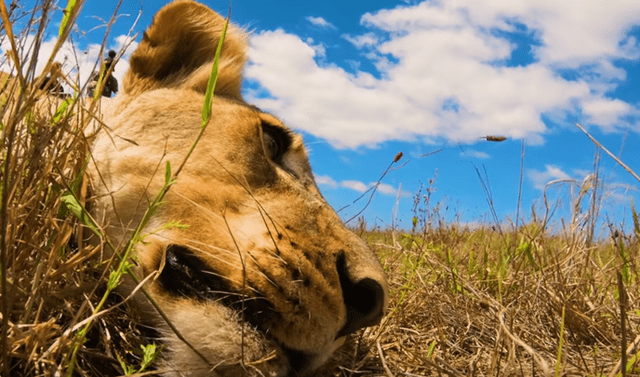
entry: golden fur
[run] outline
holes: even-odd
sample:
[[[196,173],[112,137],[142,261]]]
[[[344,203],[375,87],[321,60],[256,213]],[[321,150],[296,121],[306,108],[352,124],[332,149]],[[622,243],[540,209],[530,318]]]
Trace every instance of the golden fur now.
[[[136,274],[141,278],[158,273],[144,285],[185,339],[205,357],[206,362],[179,339],[141,294],[134,299],[145,319],[160,332],[165,348],[159,368],[169,376],[305,376],[324,363],[350,332],[379,323],[388,302],[387,282],[378,260],[364,242],[346,228],[316,187],[301,137],[287,128],[280,120],[245,103],[240,95],[241,73],[246,57],[246,36],[232,25],[225,39],[211,121],[202,139],[145,231],[148,235],[136,248]],[[200,3],[182,0],[171,3],[158,12],[133,56],[120,93],[103,116],[110,130],[100,132],[96,139],[90,171],[94,193],[92,211],[116,246],[125,243],[163,182],[165,160],[176,170],[199,132],[204,93],[224,19]],[[178,221],[187,228],[162,227],[172,221]],[[133,282],[125,283],[124,293],[133,290]]]

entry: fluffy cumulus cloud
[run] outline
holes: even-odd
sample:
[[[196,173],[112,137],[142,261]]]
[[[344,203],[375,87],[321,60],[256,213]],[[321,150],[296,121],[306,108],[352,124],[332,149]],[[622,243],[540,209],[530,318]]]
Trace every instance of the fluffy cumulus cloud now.
[[[574,0],[551,2],[544,0],[514,1],[433,0],[362,15],[361,24],[369,30],[359,35],[343,35],[360,53],[361,62],[371,63],[377,71],[367,72],[352,64],[352,70],[318,59],[317,49],[298,36],[281,30],[259,32],[251,37],[250,62],[245,76],[260,85],[266,95],[249,99],[261,107],[281,115],[292,126],[327,140],[338,148],[373,146],[387,140],[402,140],[472,142],[485,135],[503,135],[513,138],[525,138],[530,143],[542,143],[548,127],[542,116],[561,122],[570,119],[612,129],[638,117],[638,106],[611,97],[611,92],[626,74],[615,62],[640,59],[640,43],[628,33],[639,24],[640,4],[637,0],[620,0],[604,2]]]
[[[310,17],[306,17],[307,21],[308,21],[313,25],[321,28],[330,29],[337,29],[335,26],[323,18],[321,17],[314,17],[308,16]]]

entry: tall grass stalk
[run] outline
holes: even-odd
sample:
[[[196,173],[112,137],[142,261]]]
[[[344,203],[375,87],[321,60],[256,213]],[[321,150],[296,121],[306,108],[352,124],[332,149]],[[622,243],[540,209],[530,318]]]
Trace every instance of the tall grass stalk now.
[[[562,310],[560,328],[559,335],[558,348],[556,362],[555,377],[560,377],[562,370],[562,360],[563,352],[562,354],[564,344],[565,322],[565,317],[566,309],[563,305]]]

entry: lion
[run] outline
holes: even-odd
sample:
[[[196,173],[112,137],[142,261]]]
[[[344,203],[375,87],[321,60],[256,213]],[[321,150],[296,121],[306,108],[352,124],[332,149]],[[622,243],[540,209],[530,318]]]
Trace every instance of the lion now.
[[[133,271],[176,331],[172,329],[140,291],[134,295],[134,305],[147,323],[158,330],[164,348],[158,372],[168,376],[308,376],[324,364],[350,333],[380,323],[388,303],[388,284],[380,262],[364,241],[348,230],[320,192],[314,180],[302,138],[275,116],[245,102],[241,94],[242,73],[248,47],[247,36],[240,28],[230,25],[223,44],[210,124],[189,159],[143,232],[144,240],[136,244]],[[225,19],[204,5],[190,0],[177,0],[158,11],[130,60],[130,67],[123,80],[123,88],[104,111],[104,128],[96,137],[89,172],[93,194],[91,212],[115,247],[124,245],[143,216],[149,202],[164,185],[166,162],[175,170],[185,158],[199,132],[204,95]],[[133,293],[136,282],[124,281],[120,289],[126,294]]]

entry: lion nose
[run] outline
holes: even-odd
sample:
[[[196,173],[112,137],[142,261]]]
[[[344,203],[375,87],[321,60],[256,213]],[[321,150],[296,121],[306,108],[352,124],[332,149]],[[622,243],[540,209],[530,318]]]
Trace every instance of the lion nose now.
[[[338,334],[337,338],[350,334],[362,328],[372,326],[379,324],[384,314],[386,300],[383,285],[386,282],[380,282],[374,277],[362,277],[356,281],[350,276],[349,272],[344,254],[340,254],[337,260],[337,267],[345,305],[347,310],[347,320],[345,324]]]

